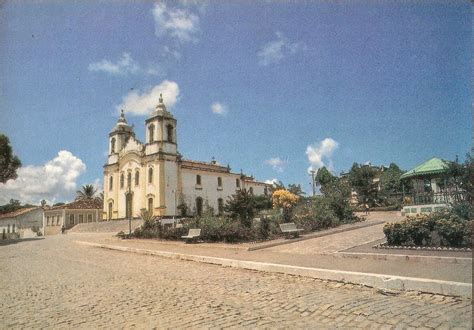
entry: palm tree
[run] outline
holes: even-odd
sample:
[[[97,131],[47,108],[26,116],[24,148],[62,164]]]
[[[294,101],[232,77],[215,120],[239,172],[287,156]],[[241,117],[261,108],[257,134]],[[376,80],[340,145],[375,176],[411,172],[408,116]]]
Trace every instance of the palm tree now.
[[[95,186],[91,184],[87,184],[83,186],[82,185],[82,189],[76,192],[76,200],[79,200],[90,199],[94,198],[96,193],[97,193],[97,188],[93,187]]]

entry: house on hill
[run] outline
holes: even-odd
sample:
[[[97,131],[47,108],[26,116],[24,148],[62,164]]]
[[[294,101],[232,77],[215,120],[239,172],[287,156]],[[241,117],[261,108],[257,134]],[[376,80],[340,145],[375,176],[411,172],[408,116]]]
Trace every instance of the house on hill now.
[[[95,222],[102,220],[101,214],[103,206],[102,199],[92,198],[90,199],[82,199],[66,204],[49,208],[44,210],[42,222],[43,232],[46,235],[51,235],[60,233],[63,225],[65,229],[69,229],[77,224]]]

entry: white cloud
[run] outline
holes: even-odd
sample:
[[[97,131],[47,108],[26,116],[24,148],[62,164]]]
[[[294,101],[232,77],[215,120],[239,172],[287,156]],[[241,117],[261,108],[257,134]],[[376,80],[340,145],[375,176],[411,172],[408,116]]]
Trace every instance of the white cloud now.
[[[98,72],[103,72],[114,75],[140,74],[157,75],[161,74],[161,68],[157,64],[153,63],[149,64],[146,68],[142,68],[131,56],[130,54],[125,52],[115,63],[109,60],[104,59],[98,62],[91,63],[88,67],[89,71]]]
[[[165,80],[160,84],[155,86],[149,90],[142,93],[138,91],[132,91],[123,97],[121,105],[115,106],[117,110],[123,109],[127,113],[134,115],[146,115],[152,113],[158,103],[160,93],[164,94],[163,95],[164,102],[168,109],[172,108],[178,100],[179,94],[180,93],[178,84],[173,81]]]
[[[140,66],[134,61],[130,54],[125,52],[117,62],[113,62],[109,60],[104,59],[101,61],[89,64],[88,70],[98,72],[104,72],[116,75],[123,75],[131,73],[132,74],[136,73],[140,70]]]
[[[38,204],[43,198],[51,203],[62,201],[70,200],[74,198],[77,186],[76,182],[78,178],[86,169],[86,165],[77,157],[68,151],[62,149],[54,159],[47,162],[42,166],[27,166],[19,168],[17,172],[18,176],[16,180],[9,180],[4,184],[0,184],[0,204],[5,204],[11,199],[17,199],[24,203]]]
[[[291,54],[294,54],[298,52],[306,49],[306,45],[301,42],[297,42],[293,43],[288,40],[282,33],[278,32],[276,34],[276,40],[271,41],[263,45],[261,49],[258,51],[257,55],[259,58],[259,64],[266,66],[271,64],[275,64],[281,61],[285,57]]]
[[[274,184],[279,182],[279,180],[275,178],[267,180],[265,180],[265,183],[268,184]]]
[[[278,172],[283,172],[284,168],[287,164],[287,161],[285,161],[278,157],[274,157],[276,158],[271,158],[267,160],[265,160],[265,164],[272,166],[273,169]]]
[[[228,111],[228,110],[227,106],[223,104],[218,102],[214,102],[211,106],[211,109],[214,114],[223,115],[225,115]]]
[[[339,144],[331,138],[326,138],[320,142],[316,144],[307,146],[306,153],[311,166],[310,165],[309,170],[316,170],[324,166],[326,166],[331,170],[333,166],[332,163],[332,155],[335,149],[337,149]]]
[[[196,13],[192,11],[192,2],[186,3],[182,3],[182,6],[169,7],[163,2],[155,4],[152,12],[155,23],[155,33],[158,37],[167,36],[176,41],[182,43],[186,42],[197,41],[197,35],[200,30],[200,18]]]

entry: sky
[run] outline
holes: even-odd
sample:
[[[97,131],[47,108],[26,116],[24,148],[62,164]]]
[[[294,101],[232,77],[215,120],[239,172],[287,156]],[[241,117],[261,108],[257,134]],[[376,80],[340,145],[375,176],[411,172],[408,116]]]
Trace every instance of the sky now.
[[[178,149],[185,159],[208,161],[212,159],[264,181],[277,179],[286,183],[301,184],[305,191],[311,191],[309,170],[326,166],[336,174],[349,170],[353,162],[386,165],[394,161],[405,171],[435,156],[450,160],[470,152],[472,140],[472,23],[470,1],[206,1],[141,2],[115,1],[4,1],[0,6],[0,132],[9,136],[14,152],[23,163],[17,179],[0,185],[0,205],[13,198],[36,204],[43,198],[51,202],[70,201],[82,184],[102,185],[103,167],[107,160],[108,134],[116,123],[120,109],[124,109],[128,122],[134,124],[138,139],[144,140],[144,122],[162,92],[165,102],[178,121]]]

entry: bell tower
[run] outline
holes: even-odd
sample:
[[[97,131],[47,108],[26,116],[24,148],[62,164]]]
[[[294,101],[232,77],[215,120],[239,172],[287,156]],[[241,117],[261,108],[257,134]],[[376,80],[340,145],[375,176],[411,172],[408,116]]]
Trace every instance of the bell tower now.
[[[133,127],[128,124],[123,111],[121,109],[121,113],[116,125],[113,129],[109,134],[109,143],[108,164],[115,164],[118,160],[118,155],[120,151],[124,148],[130,137],[135,137],[135,133],[133,131]]]
[[[145,124],[146,137],[145,150],[146,155],[149,155],[157,153],[163,153],[175,156],[177,155],[177,133],[176,135],[177,122],[171,112],[167,111],[166,105],[164,104],[162,94],[160,94],[159,102],[155,109],[155,111],[146,119]]]

